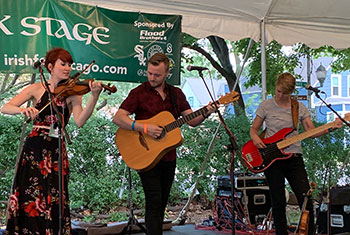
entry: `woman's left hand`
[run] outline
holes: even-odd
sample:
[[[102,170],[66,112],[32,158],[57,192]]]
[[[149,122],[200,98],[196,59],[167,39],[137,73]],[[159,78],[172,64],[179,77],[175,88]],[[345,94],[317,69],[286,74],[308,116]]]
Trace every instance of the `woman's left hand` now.
[[[333,127],[337,128],[339,128],[343,127],[344,123],[338,118],[336,118],[336,119],[333,123],[336,125]]]
[[[91,92],[93,96],[97,96],[98,97],[102,90],[102,82],[90,81],[89,84]]]

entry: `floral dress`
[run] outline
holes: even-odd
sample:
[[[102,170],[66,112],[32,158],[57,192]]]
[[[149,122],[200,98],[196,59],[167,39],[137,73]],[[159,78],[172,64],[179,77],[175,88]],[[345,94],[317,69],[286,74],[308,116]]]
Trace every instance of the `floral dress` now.
[[[58,234],[59,228],[59,191],[58,174],[59,138],[49,136],[49,127],[53,125],[57,127],[57,118],[50,104],[36,117],[33,123],[33,129],[25,141],[15,175],[11,194],[8,209],[6,234],[30,234],[38,234],[43,235],[54,234]],[[68,192],[68,184],[69,172],[68,159],[64,142],[62,140],[62,165],[63,185],[62,189],[63,193],[62,198],[63,202],[62,229],[62,234],[71,234],[70,214]],[[65,124],[69,119],[69,111],[65,101],[56,101],[56,107],[62,114]],[[39,110],[47,104],[49,96],[46,91],[35,106]]]

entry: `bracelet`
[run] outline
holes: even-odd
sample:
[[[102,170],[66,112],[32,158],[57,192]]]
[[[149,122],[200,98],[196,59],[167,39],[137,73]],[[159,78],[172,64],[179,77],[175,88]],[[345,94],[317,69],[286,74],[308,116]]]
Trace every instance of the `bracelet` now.
[[[136,130],[135,129],[135,121],[133,121],[131,127],[132,131]]]
[[[20,113],[22,114],[23,113],[25,109],[24,108],[20,108]]]
[[[144,133],[147,134],[147,124],[144,124]]]

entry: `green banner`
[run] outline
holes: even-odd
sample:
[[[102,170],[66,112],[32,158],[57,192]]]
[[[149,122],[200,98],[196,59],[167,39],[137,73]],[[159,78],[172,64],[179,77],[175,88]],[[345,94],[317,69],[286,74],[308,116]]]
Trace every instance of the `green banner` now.
[[[96,62],[85,71],[83,77],[101,80],[136,82],[142,82],[147,80],[147,61],[155,52],[163,52],[168,55],[171,61],[171,71],[167,81],[172,84],[180,84],[181,16],[175,15],[161,15],[115,11],[98,7],[58,0],[0,0],[1,5],[0,12],[0,71],[4,72],[25,73],[32,73],[36,71],[32,68],[33,63],[44,57],[47,51],[55,47],[61,47],[71,52],[74,61],[72,74],[81,71],[94,60]]]

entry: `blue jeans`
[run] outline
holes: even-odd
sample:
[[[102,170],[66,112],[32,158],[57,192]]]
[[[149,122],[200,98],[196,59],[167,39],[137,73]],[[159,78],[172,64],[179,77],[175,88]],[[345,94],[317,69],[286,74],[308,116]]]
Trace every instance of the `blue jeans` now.
[[[164,214],[170,192],[172,184],[174,179],[176,164],[176,160],[172,161],[161,161],[150,170],[145,172],[139,172],[139,174],[142,184],[145,196],[145,202],[146,206],[145,211],[145,219],[147,234],[150,235],[162,235],[162,226],[164,218]]]
[[[304,201],[305,195],[308,191],[310,187],[303,159],[300,154],[296,154],[289,159],[283,160],[279,160],[273,163],[264,173],[266,177],[269,188],[271,199],[272,209],[272,213],[275,227],[277,235],[284,235],[288,234],[287,230],[286,209],[285,184],[285,179],[287,179],[297,199],[300,209]],[[309,220],[308,233],[309,235],[314,234],[314,213],[313,209],[312,200],[308,200],[306,208],[309,212]]]

